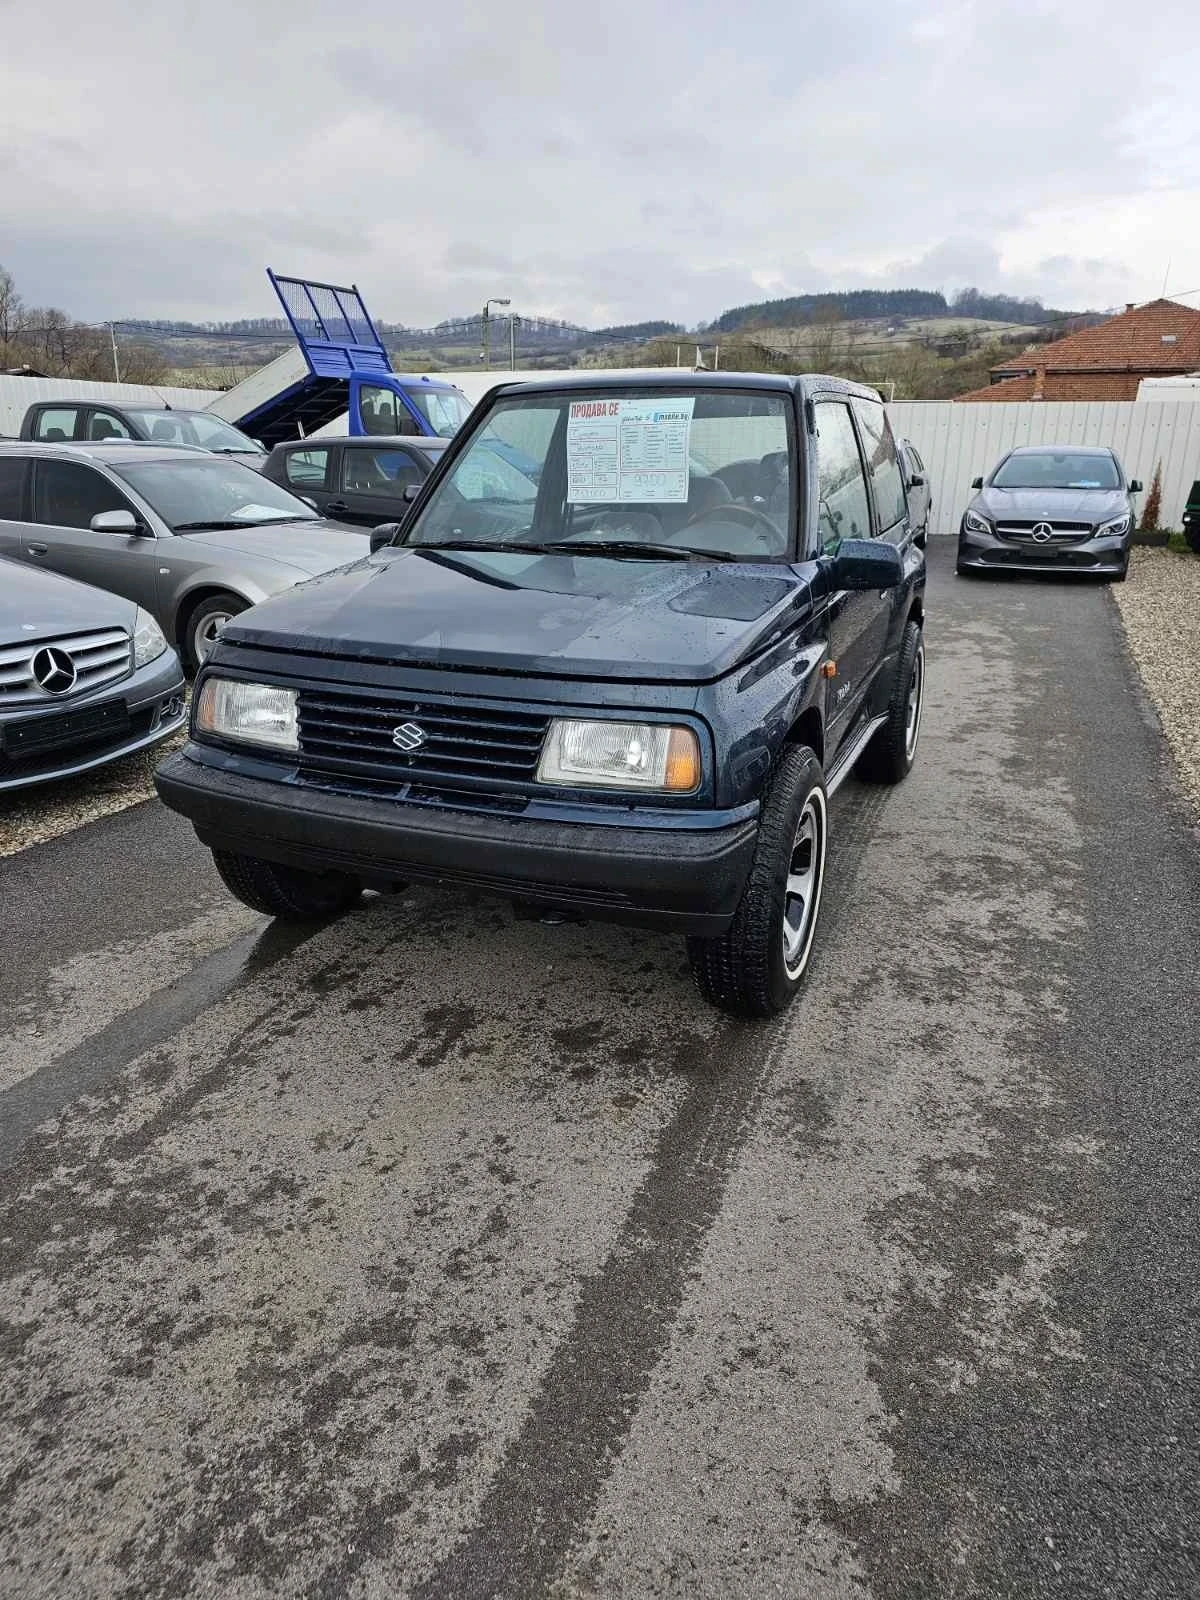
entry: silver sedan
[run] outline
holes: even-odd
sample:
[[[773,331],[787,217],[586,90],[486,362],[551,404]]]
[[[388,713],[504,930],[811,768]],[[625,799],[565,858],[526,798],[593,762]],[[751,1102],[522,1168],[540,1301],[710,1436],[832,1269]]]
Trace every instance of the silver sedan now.
[[[0,555],[60,573],[126,597],[154,615],[189,667],[196,669],[229,617],[309,577],[353,562],[369,553],[368,534],[320,518],[304,500],[238,462],[195,449],[131,443],[82,445],[0,444]]]

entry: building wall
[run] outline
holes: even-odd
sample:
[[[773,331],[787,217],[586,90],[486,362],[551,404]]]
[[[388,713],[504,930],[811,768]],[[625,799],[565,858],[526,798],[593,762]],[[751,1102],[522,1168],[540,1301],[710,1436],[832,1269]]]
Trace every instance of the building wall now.
[[[1178,528],[1191,483],[1200,477],[1200,405],[1189,401],[1066,402],[1046,400],[1039,402],[972,403],[940,402],[896,402],[888,408],[896,434],[913,439],[930,473],[934,505],[931,533],[956,535],[961,515],[972,495],[971,479],[986,475],[1006,451],[1017,445],[1067,443],[1113,447],[1129,478],[1141,478],[1148,488],[1158,461],[1163,467],[1162,525]]]

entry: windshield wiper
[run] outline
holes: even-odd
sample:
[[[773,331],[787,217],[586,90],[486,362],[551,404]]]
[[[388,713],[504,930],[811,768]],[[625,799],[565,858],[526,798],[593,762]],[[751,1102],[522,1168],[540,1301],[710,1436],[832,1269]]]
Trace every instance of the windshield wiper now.
[[[173,531],[177,533],[187,531],[211,531],[245,529],[278,525],[285,522],[304,522],[320,520],[314,516],[299,516],[291,514],[282,514],[278,517],[253,519],[227,520],[201,520],[178,523],[173,526]]]
[[[427,544],[410,546],[415,549],[442,550],[607,556],[619,558],[730,561],[738,561],[743,558],[731,552],[693,547],[630,541],[584,541],[562,540],[538,542],[431,541]]]

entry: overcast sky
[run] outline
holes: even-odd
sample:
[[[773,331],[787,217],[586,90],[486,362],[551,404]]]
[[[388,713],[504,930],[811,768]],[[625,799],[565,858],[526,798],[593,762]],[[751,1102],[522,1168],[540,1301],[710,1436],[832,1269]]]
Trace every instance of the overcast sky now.
[[[203,0],[203,4],[0,1],[0,257],[28,302],[56,304],[85,319],[133,316],[215,318],[277,314],[263,268],[358,284],[376,316],[420,326],[509,294],[517,308],[594,324],[664,316],[691,324],[734,304],[792,292],[868,286],[1005,289],[1071,308],[1105,307],[1161,293],[1200,290],[1200,10],[1196,0],[923,0],[829,0],[818,6],[739,0],[611,0],[402,6],[394,0]]]

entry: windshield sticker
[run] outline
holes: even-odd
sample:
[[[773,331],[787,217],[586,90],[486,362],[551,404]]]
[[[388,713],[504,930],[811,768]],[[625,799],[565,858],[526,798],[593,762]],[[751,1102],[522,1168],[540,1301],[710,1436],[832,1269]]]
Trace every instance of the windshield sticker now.
[[[248,521],[256,521],[279,520],[282,508],[250,503],[234,509],[229,513],[231,517]]]
[[[570,404],[567,432],[567,500],[569,504],[608,503],[683,503],[688,499],[688,462],[690,433],[695,401],[694,396],[676,399],[638,400],[625,399],[576,401]]]

